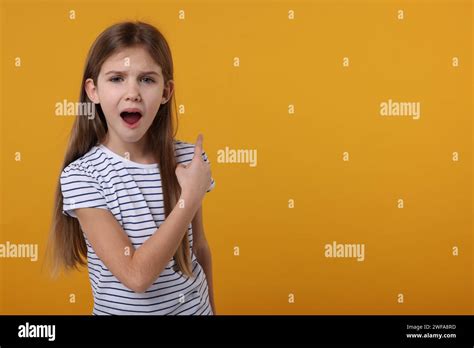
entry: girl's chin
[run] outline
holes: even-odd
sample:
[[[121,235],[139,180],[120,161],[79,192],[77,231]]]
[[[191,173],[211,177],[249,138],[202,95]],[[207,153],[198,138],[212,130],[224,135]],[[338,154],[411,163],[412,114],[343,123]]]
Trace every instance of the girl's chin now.
[[[123,142],[128,143],[134,143],[140,141],[143,137],[146,132],[143,132],[140,127],[139,129],[135,128],[136,129],[122,129],[117,132],[118,136]]]

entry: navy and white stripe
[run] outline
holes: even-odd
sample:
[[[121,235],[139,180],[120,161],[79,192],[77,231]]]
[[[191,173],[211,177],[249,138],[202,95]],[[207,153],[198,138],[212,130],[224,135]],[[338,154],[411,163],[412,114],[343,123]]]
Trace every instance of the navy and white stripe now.
[[[140,164],[119,156],[103,145],[99,144],[90,149],[85,155],[70,164],[62,171],[60,180],[63,197],[63,214],[76,218],[74,209],[90,207],[109,210],[115,217],[129,237],[133,246],[137,249],[154,233],[164,220],[164,203],[158,164]],[[126,287],[112,274],[98,257],[84,234],[87,247],[88,268],[94,301],[93,315],[144,315],[148,314],[159,315],[213,315],[209,300],[207,280],[203,270],[192,250],[193,241],[192,224],[188,226],[193,273],[196,277],[190,278],[173,269],[175,261],[171,259],[164,270],[148,290],[143,294],[134,292]],[[175,140],[175,154],[177,163],[187,164],[193,159],[195,145]],[[207,193],[215,187],[213,178]],[[203,160],[208,161],[207,155],[203,153]]]

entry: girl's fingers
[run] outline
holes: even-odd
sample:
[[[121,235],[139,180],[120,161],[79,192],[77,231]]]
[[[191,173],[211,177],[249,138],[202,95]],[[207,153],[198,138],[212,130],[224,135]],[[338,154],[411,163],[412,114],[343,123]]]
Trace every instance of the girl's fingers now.
[[[202,134],[199,134],[196,142],[195,147],[194,157],[196,157],[200,158],[202,154],[203,151],[202,148],[203,137]]]

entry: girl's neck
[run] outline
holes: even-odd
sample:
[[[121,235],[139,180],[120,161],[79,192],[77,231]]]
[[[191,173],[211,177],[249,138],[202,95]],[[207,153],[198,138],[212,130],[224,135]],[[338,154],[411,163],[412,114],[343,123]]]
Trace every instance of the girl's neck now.
[[[103,145],[115,153],[130,160],[131,161],[143,164],[153,164],[157,162],[152,153],[147,150],[146,141],[145,137],[134,143],[126,143],[119,141],[115,141],[107,136],[106,137],[102,144]]]

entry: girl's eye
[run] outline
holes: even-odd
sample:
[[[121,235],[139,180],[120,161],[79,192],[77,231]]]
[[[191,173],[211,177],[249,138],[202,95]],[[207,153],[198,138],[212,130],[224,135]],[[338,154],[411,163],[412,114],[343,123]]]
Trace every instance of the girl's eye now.
[[[141,80],[142,81],[148,84],[150,84],[155,82],[155,80],[149,77],[142,77]]]
[[[113,77],[109,79],[109,81],[114,82],[118,82],[123,81],[123,78],[120,76],[113,76]]]

